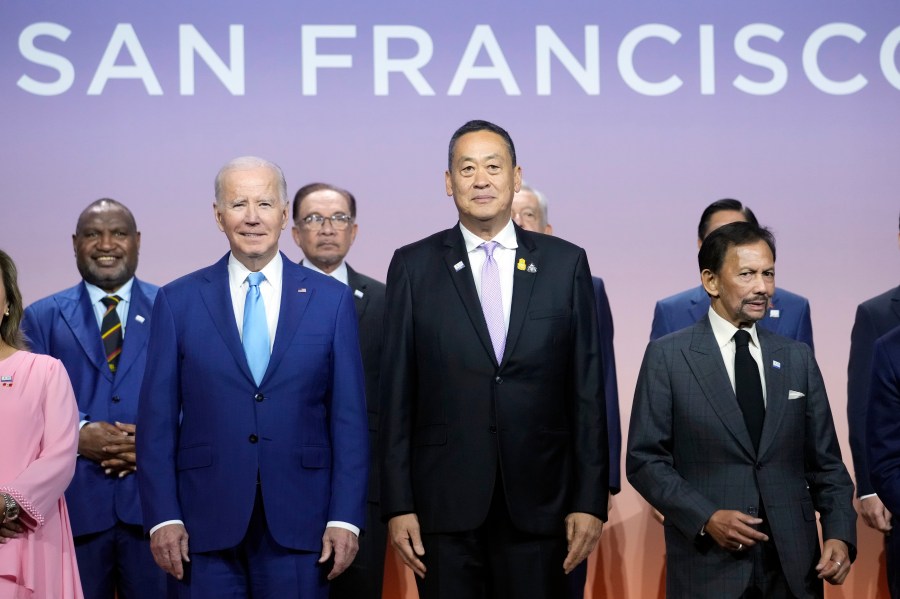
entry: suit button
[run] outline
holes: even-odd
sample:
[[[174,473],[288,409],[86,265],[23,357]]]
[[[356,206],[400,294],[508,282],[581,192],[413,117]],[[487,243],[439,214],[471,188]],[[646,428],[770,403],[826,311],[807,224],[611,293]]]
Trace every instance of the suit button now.
[[[495,434],[497,431],[497,427],[494,425],[490,425],[489,428],[489,432],[493,434]]]
[[[500,383],[501,385],[503,381],[502,377],[498,376],[495,378],[495,382],[499,385]]]
[[[257,435],[253,434],[252,433],[249,437],[249,442],[252,443],[257,443],[258,439]]]
[[[265,399],[263,394],[259,393],[257,393],[254,397],[255,401],[257,402],[261,402]]]
[[[111,401],[114,403],[118,403],[121,401],[120,396],[116,395],[111,398]]]

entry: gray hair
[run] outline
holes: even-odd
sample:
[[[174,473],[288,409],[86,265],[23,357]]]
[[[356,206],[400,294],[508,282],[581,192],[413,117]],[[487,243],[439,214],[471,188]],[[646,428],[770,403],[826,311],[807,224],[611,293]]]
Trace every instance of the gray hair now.
[[[525,191],[532,193],[537,198],[539,206],[541,210],[543,219],[543,224],[546,225],[549,223],[548,206],[548,199],[543,193],[527,183],[523,181],[520,187],[520,192]]]
[[[253,156],[243,156],[232,159],[221,168],[217,174],[215,180],[215,197],[217,204],[221,204],[223,199],[222,195],[223,191],[224,177],[228,172],[236,170],[247,170],[259,168],[268,168],[275,174],[277,181],[279,197],[283,206],[288,204],[286,181],[282,170],[277,164],[259,157]]]

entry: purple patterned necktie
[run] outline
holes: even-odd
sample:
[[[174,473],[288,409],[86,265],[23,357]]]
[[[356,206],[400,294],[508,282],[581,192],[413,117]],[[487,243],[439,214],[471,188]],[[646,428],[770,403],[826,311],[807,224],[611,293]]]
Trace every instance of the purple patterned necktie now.
[[[505,348],[506,336],[506,330],[498,266],[493,257],[493,252],[499,244],[494,241],[482,243],[479,247],[483,249],[486,255],[481,274],[481,302],[484,315],[498,363],[502,361]]]

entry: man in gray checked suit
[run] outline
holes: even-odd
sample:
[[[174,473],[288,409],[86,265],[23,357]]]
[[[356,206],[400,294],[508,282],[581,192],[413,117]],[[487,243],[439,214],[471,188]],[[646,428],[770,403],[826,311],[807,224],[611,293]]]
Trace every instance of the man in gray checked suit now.
[[[843,463],[821,374],[808,346],[754,326],[764,316],[774,289],[775,245],[770,232],[743,221],[718,228],[704,240],[698,256],[702,283],[712,302],[707,316],[692,326],[651,342],[645,354],[633,403],[626,464],[627,479],[665,518],[668,597],[703,598],[738,597],[745,598],[822,597],[822,580],[841,585],[855,556],[855,513],[852,503],[853,485]],[[824,544],[820,552],[816,524],[816,510],[820,513]]]

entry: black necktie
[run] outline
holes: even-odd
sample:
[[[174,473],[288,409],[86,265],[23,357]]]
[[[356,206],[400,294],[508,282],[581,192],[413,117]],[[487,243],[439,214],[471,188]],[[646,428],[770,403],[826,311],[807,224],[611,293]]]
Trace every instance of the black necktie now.
[[[738,330],[734,336],[736,346],[735,363],[735,389],[737,400],[743,414],[754,448],[758,450],[765,414],[765,408],[759,369],[749,350],[750,334],[745,330]]]
[[[106,308],[101,325],[101,334],[107,361],[110,371],[115,373],[122,348],[123,338],[121,322],[117,312],[116,307],[122,298],[118,296],[106,296],[100,300]]]

